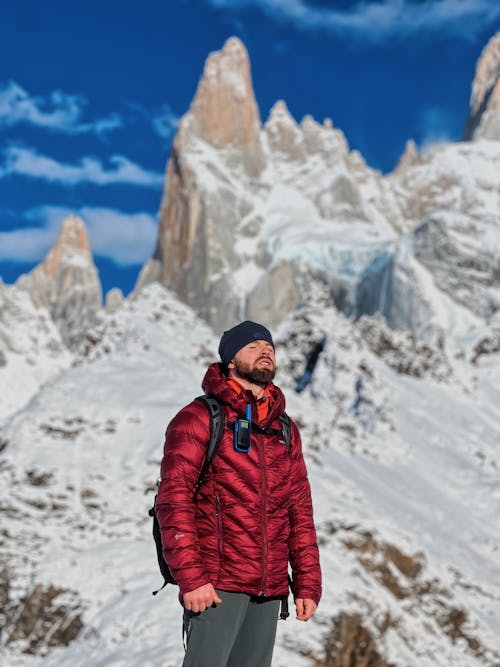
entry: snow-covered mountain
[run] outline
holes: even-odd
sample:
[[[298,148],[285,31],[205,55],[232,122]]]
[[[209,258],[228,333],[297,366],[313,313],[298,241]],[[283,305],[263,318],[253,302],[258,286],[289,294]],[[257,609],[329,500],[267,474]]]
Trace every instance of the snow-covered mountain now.
[[[489,42],[484,49],[478,62],[471,94],[470,109],[464,132],[464,138],[469,139],[481,137],[500,140],[500,33],[497,33]]]
[[[14,286],[0,285],[0,660],[9,667],[137,667],[178,667],[182,661],[180,610],[173,587],[152,598],[151,591],[160,585],[147,511],[153,501],[165,427],[177,410],[198,394],[206,365],[215,359],[220,332],[247,315],[272,325],[277,345],[280,383],[287,397],[287,409],[301,427],[313,491],[325,586],[319,612],[310,623],[279,622],[275,667],[498,667],[500,663],[500,531],[497,523],[500,506],[500,141],[482,129],[495,127],[498,35],[486,48],[478,67],[471,104],[476,129],[468,142],[434,145],[420,153],[411,141],[394,172],[385,176],[370,168],[329,120],[320,125],[308,116],[298,125],[280,101],[262,126],[254,97],[245,47],[234,38],[209,58],[190,110],[181,122],[168,167],[156,254],[143,268],[135,294],[125,300],[119,291],[108,295],[105,311],[83,221],[70,217],[45,262]]]
[[[181,121],[168,166],[161,209],[158,242],[153,258],[143,267],[138,286],[156,279],[173,290],[215,328],[228,326],[236,319],[248,316],[278,324],[289,311],[303,302],[312,281],[329,286],[334,303],[348,315],[382,313],[394,327],[410,328],[426,340],[442,333],[434,324],[442,305],[428,301],[428,283],[437,286],[453,320],[461,319],[465,307],[468,319],[488,317],[499,308],[500,282],[500,141],[490,132],[474,132],[475,141],[431,146],[420,155],[411,142],[395,171],[385,176],[367,166],[359,152],[351,151],[343,134],[328,119],[321,125],[308,116],[298,125],[282,102],[277,103],[262,126],[254,97],[247,52],[240,41],[231,37],[222,50],[209,56],[190,110]],[[486,48],[478,67],[471,103],[477,127],[500,121],[497,99],[500,65],[497,34]]]
[[[471,364],[474,339],[459,353],[421,343],[411,334],[391,331],[381,318],[365,317],[355,323],[327,304],[328,293],[288,315],[277,333],[280,383],[288,397],[288,410],[301,426],[314,497],[325,584],[324,598],[314,622],[280,621],[275,666],[364,665],[358,641],[361,636],[372,664],[423,667],[476,667],[499,664],[498,620],[500,612],[498,509],[500,354],[482,354]],[[120,665],[177,666],[181,664],[180,610],[173,587],[152,598],[160,582],[147,512],[153,499],[165,426],[176,411],[198,393],[203,370],[215,356],[217,337],[191,310],[156,283],[114,313],[105,316],[72,365],[49,383],[1,429],[0,489],[3,616],[0,655],[8,667],[116,666]],[[294,390],[316,343],[326,339],[309,384],[299,394]]]
[[[59,329],[63,339],[69,347],[73,347],[79,343],[86,329],[97,322],[96,314],[102,307],[102,291],[97,269],[94,263],[84,220],[75,216],[68,216],[62,223],[58,238],[44,261],[28,274],[20,277],[15,285],[27,292],[36,306],[46,308]]]

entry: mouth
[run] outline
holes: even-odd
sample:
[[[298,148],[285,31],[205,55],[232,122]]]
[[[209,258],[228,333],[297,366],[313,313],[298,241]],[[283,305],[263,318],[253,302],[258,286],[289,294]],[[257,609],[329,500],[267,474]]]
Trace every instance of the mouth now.
[[[270,359],[266,358],[263,358],[259,360],[258,359],[257,364],[264,364],[270,366],[272,366],[272,363]]]

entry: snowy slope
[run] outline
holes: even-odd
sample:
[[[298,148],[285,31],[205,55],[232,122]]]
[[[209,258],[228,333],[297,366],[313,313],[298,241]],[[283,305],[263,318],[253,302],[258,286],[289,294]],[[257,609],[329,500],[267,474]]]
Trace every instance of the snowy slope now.
[[[41,385],[70,364],[72,356],[62,341],[59,331],[45,308],[36,308],[27,293],[14,286],[6,285],[0,281],[0,385],[2,389],[0,396],[0,425],[14,412],[28,403],[31,397],[35,395]]]
[[[2,457],[2,509],[11,539],[1,545],[3,561],[14,569],[20,551],[26,559],[22,570],[12,569],[13,597],[24,595],[35,582],[76,591],[84,612],[84,629],[80,641],[67,651],[42,660],[46,664],[141,664],[159,664],[162,652],[180,653],[175,604],[170,604],[176,593],[168,592],[154,600],[150,592],[160,583],[147,515],[159,469],[164,428],[179,407],[196,393],[206,354],[204,346],[214,347],[213,335],[188,311],[159,286],[152,286],[138,302],[127,305],[110,319],[108,333],[91,353],[97,360],[72,367],[46,386],[25,411],[18,413],[1,433],[7,444]],[[162,648],[163,622],[174,628]],[[9,664],[18,664],[12,654],[5,658]]]
[[[319,300],[291,314],[277,333],[280,374],[276,381],[286,390],[289,412],[301,425],[313,491],[325,584],[324,597],[315,620],[305,625],[291,619],[280,623],[274,665],[311,666],[311,656],[321,657],[334,616],[359,614],[381,653],[396,667],[477,667],[500,662],[497,626],[500,615],[498,495],[500,420],[498,415],[500,354],[481,355],[475,366],[470,363],[472,345],[486,333],[483,329],[463,350],[423,346],[408,334],[392,332],[377,318],[364,318],[355,324]],[[11,613],[1,639],[0,659],[9,667],[124,666],[178,667],[182,660],[180,617],[175,588],[153,598],[150,592],[160,584],[147,514],[159,468],[165,426],[178,409],[197,394],[206,365],[216,357],[217,337],[185,306],[156,284],[108,317],[75,364],[43,387],[27,408],[10,419],[0,433],[6,446],[0,455],[2,529],[0,555],[10,578],[6,607]],[[67,647],[50,648],[50,634],[37,633],[6,643],[22,611],[21,601],[37,584],[65,591],[52,601],[69,623],[78,617],[83,629]],[[293,389],[314,343],[325,337],[326,343],[309,386],[299,395]],[[20,653],[31,643],[34,656]],[[358,409],[355,385],[360,378]]]

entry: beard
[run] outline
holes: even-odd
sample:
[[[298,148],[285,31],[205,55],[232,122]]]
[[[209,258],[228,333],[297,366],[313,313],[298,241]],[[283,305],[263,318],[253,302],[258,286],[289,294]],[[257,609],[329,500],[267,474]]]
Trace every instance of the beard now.
[[[240,377],[260,386],[266,387],[274,378],[276,373],[276,366],[274,365],[270,368],[257,368],[257,363],[261,360],[258,360],[253,366],[233,359],[236,374]]]

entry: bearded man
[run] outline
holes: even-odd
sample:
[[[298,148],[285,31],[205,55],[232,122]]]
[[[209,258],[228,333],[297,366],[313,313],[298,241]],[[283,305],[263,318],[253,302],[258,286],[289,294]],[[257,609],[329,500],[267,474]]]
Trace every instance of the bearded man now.
[[[321,575],[310,491],[299,432],[294,422],[287,418],[290,428],[289,443],[283,434],[284,395],[272,381],[276,372],[275,348],[270,331],[261,324],[245,321],[224,332],[219,347],[221,362],[209,365],[202,384],[205,393],[216,398],[224,409],[224,430],[220,444],[200,487],[194,492],[210,438],[210,416],[204,403],[196,399],[177,414],[167,428],[161,477],[156,504],[156,510],[162,537],[163,555],[180,588],[180,598],[183,605],[187,645],[183,667],[265,667],[271,665],[280,601],[289,595],[288,567],[290,563],[293,594],[298,620],[307,621],[313,614],[321,597]]]

